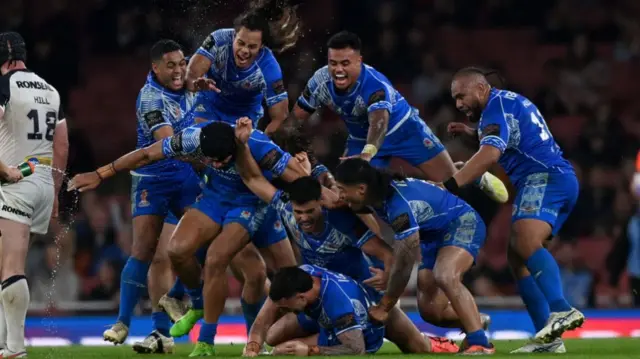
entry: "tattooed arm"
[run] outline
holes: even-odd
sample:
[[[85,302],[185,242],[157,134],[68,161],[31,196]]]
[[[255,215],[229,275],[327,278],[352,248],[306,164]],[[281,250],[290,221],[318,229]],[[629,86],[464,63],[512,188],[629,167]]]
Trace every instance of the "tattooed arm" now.
[[[366,353],[366,349],[364,337],[361,329],[357,328],[342,333],[337,336],[341,343],[340,345],[330,346],[311,346],[308,352],[312,355],[361,355]]]
[[[380,109],[369,113],[369,124],[370,124],[367,136],[367,145],[371,145],[378,149],[382,146],[387,130],[389,122],[389,114],[388,110],[384,109]]]
[[[403,293],[409,281],[414,265],[421,258],[419,233],[414,233],[403,240],[397,241],[394,247],[394,263],[389,275],[389,280],[387,285],[387,289],[381,301],[381,305],[388,311],[396,304],[399,298]]]

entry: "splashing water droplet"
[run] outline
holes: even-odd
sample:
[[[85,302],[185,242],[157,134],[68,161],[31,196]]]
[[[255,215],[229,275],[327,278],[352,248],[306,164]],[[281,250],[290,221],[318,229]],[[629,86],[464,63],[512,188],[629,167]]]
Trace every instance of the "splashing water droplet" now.
[[[46,294],[46,304],[44,316],[42,322],[46,333],[53,337],[56,335],[57,329],[54,318],[56,304],[55,291],[56,291],[55,286],[57,274],[60,268],[61,262],[61,240],[68,234],[72,227],[76,216],[70,215],[66,224],[60,226],[60,230],[54,238],[54,242],[56,249],[56,256],[54,268],[52,270],[50,275],[51,283],[50,287]],[[67,182],[70,178],[66,172],[48,165],[36,164],[36,172],[38,168],[40,168],[54,172],[62,176],[63,182]],[[77,208],[79,201],[79,195],[77,191],[74,191],[74,195],[69,209]],[[56,349],[52,348],[46,355],[46,359],[53,359],[55,350]]]

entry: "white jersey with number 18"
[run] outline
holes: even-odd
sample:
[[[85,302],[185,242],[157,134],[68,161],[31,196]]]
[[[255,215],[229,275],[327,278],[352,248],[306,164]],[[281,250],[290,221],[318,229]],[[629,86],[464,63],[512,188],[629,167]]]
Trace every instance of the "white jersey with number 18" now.
[[[53,155],[53,140],[56,123],[64,117],[61,107],[60,97],[56,89],[35,73],[28,70],[13,70],[0,78],[0,105],[4,110],[4,115],[0,122],[0,160],[7,165],[15,166],[32,157],[52,159]]]

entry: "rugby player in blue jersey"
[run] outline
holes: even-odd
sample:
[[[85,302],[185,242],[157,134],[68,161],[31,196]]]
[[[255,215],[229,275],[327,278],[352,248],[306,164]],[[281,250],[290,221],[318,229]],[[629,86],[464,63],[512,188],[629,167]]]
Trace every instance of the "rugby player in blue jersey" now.
[[[271,121],[264,132],[269,135],[273,133],[287,117],[289,110],[288,96],[283,80],[282,71],[272,52],[281,53],[296,44],[300,31],[300,26],[296,12],[296,4],[301,1],[261,0],[252,2],[248,10],[234,20],[234,28],[216,30],[208,36],[188,64],[186,86],[190,91],[211,90],[199,93],[194,110],[194,116],[206,120],[218,120],[234,124],[239,117],[249,117],[256,126],[264,114],[262,103],[266,103]]]
[[[235,160],[237,145],[233,126],[222,122],[210,122],[189,127],[180,133],[128,154],[94,172],[78,175],[71,182],[70,189],[89,190],[98,186],[102,180],[112,176],[118,171],[135,169],[168,158],[177,158],[206,164],[205,175],[209,178],[202,195],[182,217],[170,241],[169,253],[173,267],[185,285],[192,300],[203,301],[200,265],[194,256],[198,249],[210,242],[206,257],[204,275],[204,320],[193,356],[214,354],[213,342],[217,328],[217,321],[224,308],[228,288],[226,272],[232,259],[249,243],[249,239],[260,225],[253,217],[260,200],[242,183]],[[260,165],[261,169],[288,182],[296,179],[306,173],[298,162],[268,139],[261,131],[254,130],[251,134],[248,143],[252,155]]]
[[[392,319],[385,325],[371,319],[367,313],[379,295],[372,288],[362,285],[353,279],[337,272],[330,271],[321,267],[306,264],[299,267],[288,267],[282,269],[274,276],[269,296],[252,329],[242,356],[254,357],[258,355],[266,338],[271,323],[275,321],[279,309],[303,315],[307,321],[311,336],[293,340],[277,345],[273,351],[273,355],[317,356],[336,355],[355,355],[372,354],[379,350],[385,336],[400,339],[399,347],[406,353],[455,352],[458,348],[454,343],[443,338],[431,338],[427,340],[399,308],[394,308]]]
[[[356,211],[373,211],[386,223],[390,225],[395,234],[394,263],[390,273],[386,291],[379,304],[370,309],[370,315],[378,321],[384,321],[406,288],[411,272],[421,255],[421,242],[428,247],[422,251],[421,271],[426,271],[432,276],[439,291],[434,291],[431,301],[421,301],[417,304],[438,306],[448,300],[458,316],[466,335],[462,350],[465,354],[493,354],[495,350],[488,340],[473,296],[461,282],[463,276],[472,266],[486,235],[485,225],[478,213],[465,202],[440,187],[425,181],[393,175],[376,168],[363,159],[348,159],[337,167],[335,174],[341,200],[345,201]]]
[[[104,332],[104,340],[119,344],[123,343],[128,335],[131,318],[134,309],[147,286],[147,277],[154,258],[165,219],[170,212],[179,217],[185,209],[193,203],[201,191],[201,181],[190,164],[172,159],[167,159],[142,166],[131,172],[132,178],[132,190],[133,242],[131,254],[122,272],[120,287],[120,307],[117,323]],[[140,91],[136,104],[137,110],[137,148],[141,149],[182,130],[184,126],[182,113],[188,110],[188,99],[183,88],[186,68],[186,60],[179,44],[170,40],[161,40],[152,47],[150,52],[152,69],[149,73],[145,84]],[[171,352],[174,346],[173,340],[169,335],[170,320],[165,312],[157,311],[153,314],[154,332],[143,341],[134,345],[134,350],[141,352]],[[151,280],[156,287],[153,291],[154,306],[157,310],[158,292],[166,292],[169,288],[165,285],[158,288],[160,278],[153,276]],[[180,304],[165,297],[165,307],[178,309]],[[162,276],[161,267],[151,272]],[[166,244],[160,244],[160,248],[166,248]],[[163,257],[163,253],[158,253],[158,257]]]
[[[579,191],[578,182],[572,165],[568,162],[551,134],[541,113],[530,100],[514,92],[492,88],[481,69],[471,67],[460,70],[454,76],[451,87],[452,96],[459,111],[467,115],[470,120],[478,123],[477,132],[468,126],[458,123],[449,124],[449,132],[471,137],[479,143],[480,148],[461,170],[442,184],[453,193],[457,193],[459,187],[472,182],[492,165],[498,163],[504,168],[516,190],[516,195],[513,206],[512,227],[513,234],[508,253],[510,266],[517,279],[520,293],[537,331],[534,342],[516,351],[519,352],[566,352],[561,336],[564,332],[581,326],[585,319],[584,315],[568,303],[563,294],[560,273],[556,261],[545,247],[545,243],[557,234],[576,204]]]
[[[307,119],[322,106],[329,108],[341,117],[346,125],[349,133],[345,153],[345,157],[359,157],[372,163],[377,167],[388,167],[391,157],[402,158],[421,171],[421,178],[433,181],[440,182],[451,176],[456,170],[453,162],[442,144],[420,117],[417,110],[411,106],[384,75],[362,61],[361,51],[361,42],[358,36],[352,33],[344,31],[333,35],[327,43],[328,51],[328,65],[318,70],[308,82],[303,92],[294,106],[289,120],[282,130],[289,132],[298,121]],[[508,199],[508,194],[505,186],[498,178],[487,172],[482,175],[477,183],[483,191],[495,201],[505,203]]]

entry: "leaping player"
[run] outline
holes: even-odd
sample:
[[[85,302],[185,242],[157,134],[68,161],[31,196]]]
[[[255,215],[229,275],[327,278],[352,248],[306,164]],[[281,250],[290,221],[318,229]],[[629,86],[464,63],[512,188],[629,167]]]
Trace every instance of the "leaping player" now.
[[[421,171],[420,178],[441,183],[456,172],[456,168],[445,148],[420,117],[417,110],[411,107],[403,96],[396,90],[385,76],[362,61],[360,38],[355,34],[345,31],[332,36],[327,43],[328,51],[328,65],[317,70],[306,86],[294,107],[284,129],[289,129],[299,121],[308,119],[320,106],[325,106],[338,114],[345,122],[349,135],[346,146],[345,157],[358,157],[370,162],[377,167],[388,167],[391,157],[402,158]],[[505,186],[498,178],[487,172],[482,175],[477,183],[484,192],[498,203],[505,203],[508,199],[508,194]]]
[[[67,126],[57,90],[36,74],[26,68],[26,44],[21,36],[14,32],[0,33],[0,131],[0,218],[1,245],[2,251],[1,270],[2,288],[0,304],[0,358],[27,358],[24,335],[26,315],[30,300],[28,284],[25,275],[25,264],[31,233],[46,234],[53,213],[55,201],[61,185],[61,178],[53,178],[51,169],[41,166],[27,178],[15,167],[23,162],[37,160],[39,164],[65,170],[68,153],[68,141]]]

